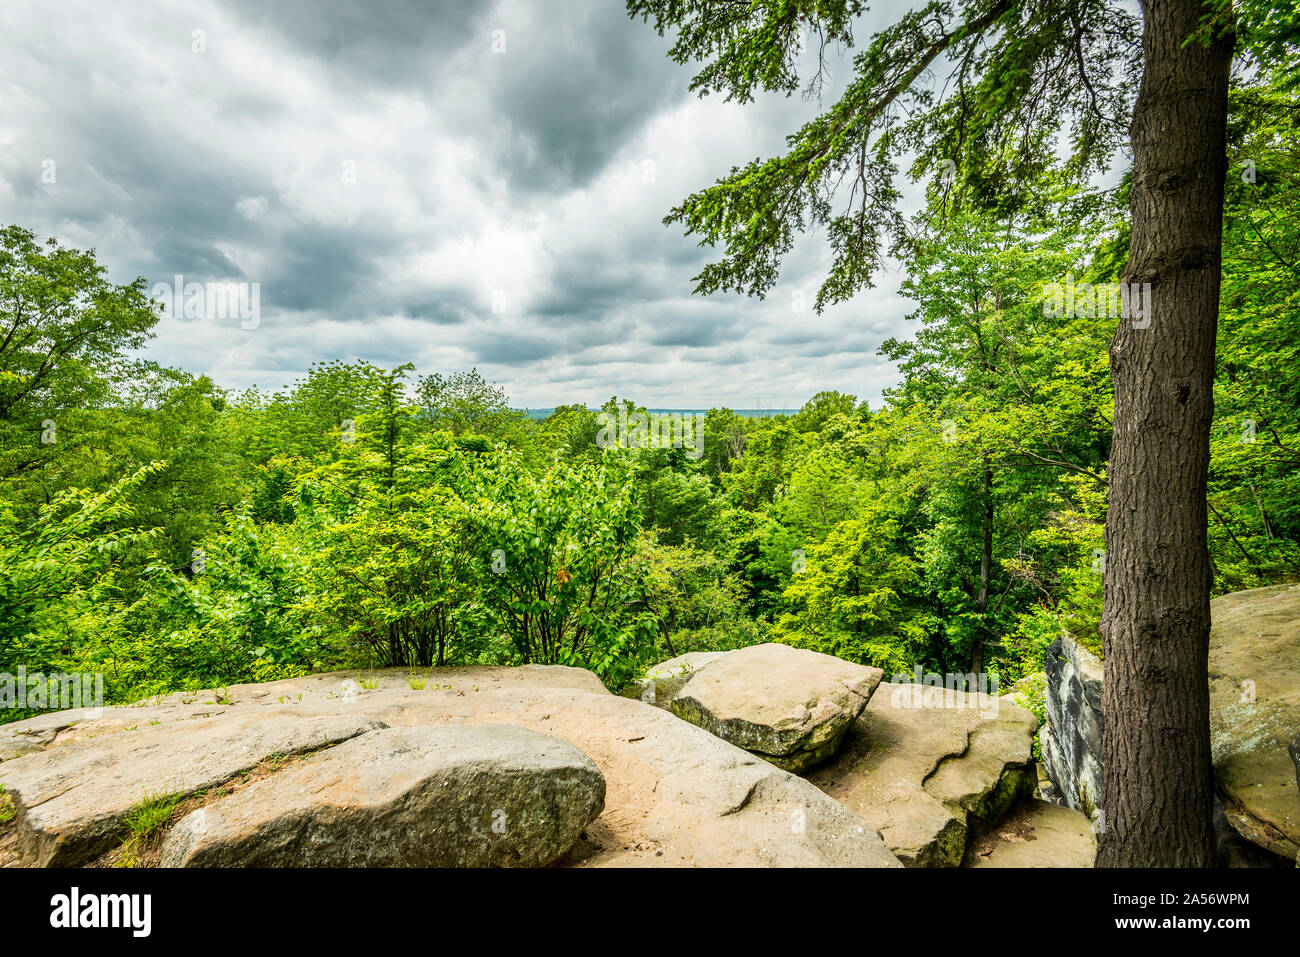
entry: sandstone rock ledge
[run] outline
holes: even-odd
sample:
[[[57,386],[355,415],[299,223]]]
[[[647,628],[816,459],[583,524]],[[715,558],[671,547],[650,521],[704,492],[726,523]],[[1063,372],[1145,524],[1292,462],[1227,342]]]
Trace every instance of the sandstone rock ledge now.
[[[809,783],[655,707],[611,694],[588,672],[560,666],[442,668],[416,675],[397,669],[368,674],[338,673],[227,689],[222,695],[176,695],[136,706],[39,717],[0,729],[0,755],[19,755],[0,763],[0,776],[19,813],[14,823],[23,864],[87,864],[122,838],[125,814],[151,795],[208,793],[202,806],[171,824],[162,844],[168,862],[248,864],[259,854],[311,864],[322,851],[304,849],[314,841],[348,846],[405,821],[398,806],[407,794],[427,798],[443,770],[453,783],[478,760],[421,729],[480,728],[489,740],[503,732],[481,726],[506,724],[559,740],[555,744],[498,748],[496,755],[528,782],[514,805],[510,790],[472,796],[466,812],[484,841],[504,809],[505,831],[547,800],[558,823],[530,857],[516,846],[519,863],[542,862],[571,834],[596,786],[564,743],[588,757],[604,780],[603,810],[556,863],[563,866],[900,866],[874,826]],[[499,863],[443,820],[425,823],[424,839],[443,842],[444,850],[401,854],[386,863],[413,864],[465,855],[465,862]],[[569,799],[546,789],[553,771],[529,766],[519,748],[552,752],[579,785]],[[257,767],[266,775],[222,797],[220,784]],[[218,853],[215,835],[259,835],[259,840],[232,840]],[[309,827],[294,817],[294,804],[314,808]],[[377,757],[399,752],[407,754],[396,765]],[[308,758],[276,762],[291,752]],[[408,737],[384,729],[412,729]]]
[[[1038,723],[1031,713],[1007,701],[986,695],[883,682],[847,735],[836,759],[810,773],[808,780],[880,828],[887,846],[908,867],[957,867],[964,857],[971,834],[972,818],[989,824],[998,822],[1016,802],[1031,795],[1037,785],[1032,756],[1032,739]]]

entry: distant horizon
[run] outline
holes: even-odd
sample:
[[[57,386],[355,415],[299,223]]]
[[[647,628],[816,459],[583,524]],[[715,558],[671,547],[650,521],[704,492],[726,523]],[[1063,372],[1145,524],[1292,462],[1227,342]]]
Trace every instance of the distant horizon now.
[[[711,408],[726,409],[735,414],[750,417],[777,415],[792,415],[798,412],[799,408],[751,408],[743,409],[722,405],[718,405]],[[707,413],[711,409],[699,408],[646,407],[646,411],[652,414],[698,414]],[[553,413],[557,407],[546,407],[522,408],[530,417],[544,419]],[[597,412],[601,411],[601,407],[586,406],[588,411]]]

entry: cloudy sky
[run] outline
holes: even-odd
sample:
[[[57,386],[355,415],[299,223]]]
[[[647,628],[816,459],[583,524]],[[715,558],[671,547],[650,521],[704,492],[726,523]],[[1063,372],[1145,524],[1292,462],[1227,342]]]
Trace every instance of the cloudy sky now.
[[[819,389],[838,389],[874,400],[897,376],[876,351],[884,337],[907,334],[908,303],[897,296],[898,274],[879,276],[879,287],[821,316],[795,310],[796,295],[810,300],[829,260],[822,235],[806,236],[787,261],[782,283],[765,302],[733,295],[693,297],[691,278],[711,256],[661,217],[680,199],[751,158],[779,153],[785,136],[817,111],[817,103],[775,95],[741,107],[687,93],[691,72],[665,57],[669,41],[626,16],[621,0],[385,0],[207,0],[136,2],[6,0],[0,8],[0,218],[96,251],[116,281],[257,282],[262,313],[257,328],[243,329],[238,318],[165,318],[147,354],[160,362],[211,375],[222,386],[279,388],[319,360],[356,358],[446,372],[476,366],[523,407],[602,401],[614,393],[654,407],[795,407]]]

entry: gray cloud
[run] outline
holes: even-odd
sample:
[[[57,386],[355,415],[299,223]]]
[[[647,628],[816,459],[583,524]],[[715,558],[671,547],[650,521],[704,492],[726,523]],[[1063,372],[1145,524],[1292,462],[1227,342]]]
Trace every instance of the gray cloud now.
[[[769,96],[744,107],[688,95],[689,71],[666,58],[668,44],[610,0],[526,0],[362,3],[343,0],[198,0],[185,8],[145,1],[129,7],[79,0],[54,5],[18,0],[0,7],[0,191],[6,219],[97,251],[115,280],[255,281],[261,286],[263,321],[251,331],[229,321],[165,320],[148,354],[233,386],[278,387],[301,375],[313,361],[359,357],[387,364],[416,361],[423,371],[477,366],[522,404],[540,406],[619,393],[658,406],[797,404],[824,387],[874,396],[892,381],[893,368],[873,354],[882,338],[906,333],[896,279],[821,317],[792,313],[791,290],[813,294],[829,260],[820,236],[799,242],[771,299],[693,297],[691,278],[711,256],[660,219],[678,200],[752,157],[780,152],[784,137],[818,108],[795,97]],[[54,183],[41,178],[50,160],[58,170]]]
[[[351,0],[230,0],[228,8],[237,15],[239,25],[273,33],[276,41],[306,58],[329,63],[334,72],[344,74],[343,83],[359,80],[366,85],[417,86],[425,82],[450,57],[473,40],[486,38],[483,23],[491,7],[480,0],[386,0],[382,3],[367,3]]]

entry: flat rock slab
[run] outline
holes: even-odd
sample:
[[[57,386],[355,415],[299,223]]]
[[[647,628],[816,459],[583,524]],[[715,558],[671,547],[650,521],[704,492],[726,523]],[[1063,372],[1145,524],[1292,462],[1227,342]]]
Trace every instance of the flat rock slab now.
[[[971,847],[963,866],[1005,868],[1090,868],[1094,866],[1096,851],[1096,840],[1091,822],[1085,814],[1069,807],[1035,799],[1018,804],[999,825],[985,834]]]
[[[853,723],[837,757],[808,775],[808,780],[879,828],[888,848],[909,867],[955,867],[961,863],[970,837],[968,822],[972,816],[987,824],[999,821],[1017,801],[1032,794],[1037,784],[1031,753],[1037,722],[1031,713],[1003,699],[981,694],[926,688],[916,685],[882,683],[860,718]]]
[[[673,714],[788,771],[801,772],[833,756],[850,725],[862,712],[882,678],[881,670],[804,649],[771,643],[734,650],[696,670],[671,701]]]
[[[0,727],[0,763],[50,748],[62,746],[112,731],[174,723],[190,719],[208,718],[223,713],[226,707],[215,703],[210,693],[202,702],[194,696],[188,696],[183,700],[170,700],[159,706],[140,705],[128,707],[80,708],[48,713]]]
[[[659,709],[609,693],[590,671],[554,666],[436,668],[416,673],[398,668],[366,673],[342,672],[223,689],[220,720],[258,715],[333,717],[397,728],[441,727],[510,724],[566,740],[591,758],[606,781],[605,809],[558,866],[799,866],[900,867],[900,863],[886,847],[875,827],[807,782]],[[93,743],[136,734],[118,721],[122,714],[203,706],[193,695],[175,695],[149,703],[147,708],[109,708],[99,720]],[[42,754],[61,762],[75,743],[51,746]],[[70,764],[63,769],[66,781],[83,781]],[[263,780],[270,781],[294,767],[289,763]],[[0,782],[11,765],[0,763]],[[26,721],[9,727],[21,735]],[[79,732],[75,722],[63,734]]]
[[[602,774],[586,755],[567,741],[519,727],[493,724],[468,727],[451,725],[377,730],[317,754],[283,772],[189,814],[174,827],[162,845],[163,866],[262,867],[401,866],[440,867],[543,866],[568,852],[586,826],[603,811],[606,788]]]
[[[1209,663],[1211,704],[1211,745],[1215,777],[1224,797],[1227,821],[1248,840],[1294,862],[1300,852],[1300,796],[1296,764],[1288,750],[1300,732],[1300,586],[1282,585],[1233,593],[1213,600]]]
[[[364,714],[323,715],[227,709],[212,717],[148,724],[119,724],[112,730],[0,763],[0,779],[15,804],[18,854],[25,860],[43,866],[73,866],[119,843],[126,815],[144,802],[173,795],[187,795],[220,784],[274,755],[292,755],[338,743],[384,725]]]

